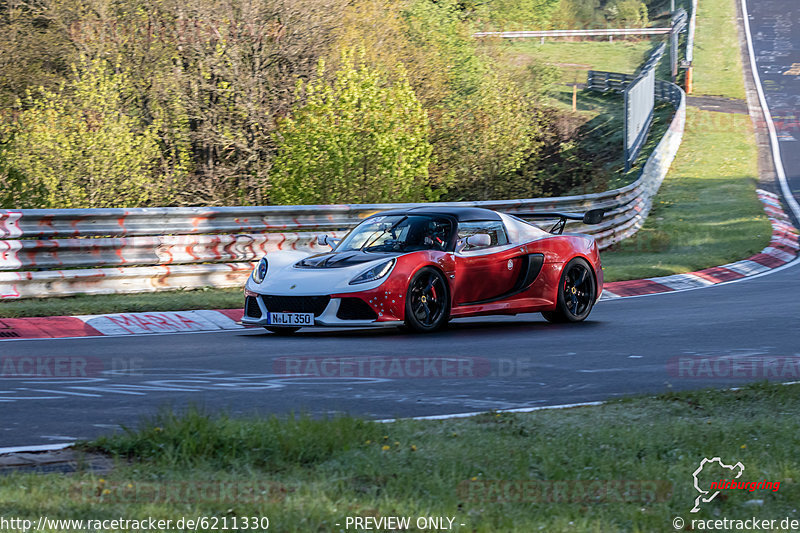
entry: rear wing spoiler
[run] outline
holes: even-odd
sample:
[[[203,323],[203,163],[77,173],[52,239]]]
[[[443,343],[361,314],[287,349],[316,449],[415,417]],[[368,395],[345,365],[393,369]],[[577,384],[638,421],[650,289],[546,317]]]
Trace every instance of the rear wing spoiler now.
[[[605,213],[604,209],[600,208],[590,210],[583,214],[567,213],[554,212],[546,213],[539,213],[525,214],[524,218],[557,219],[559,220],[550,228],[549,232],[553,234],[562,234],[567,220],[575,220],[580,221],[584,224],[589,225],[599,224],[602,220]]]

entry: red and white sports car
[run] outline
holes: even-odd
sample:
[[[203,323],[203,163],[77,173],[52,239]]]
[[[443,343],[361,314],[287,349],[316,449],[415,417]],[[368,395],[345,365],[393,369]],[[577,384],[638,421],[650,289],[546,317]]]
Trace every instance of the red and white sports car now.
[[[590,225],[601,221],[603,210],[594,210],[582,215],[551,213],[536,216],[559,219],[549,233],[514,216],[480,208],[431,206],[382,212],[365,219],[339,242],[322,235],[318,242],[332,246],[332,252],[315,255],[299,252],[281,252],[262,258],[246,283],[243,323],[286,334],[306,326],[375,326],[404,325],[417,332],[429,332],[441,328],[453,317],[541,312],[551,322],[576,322],[585,319],[602,293],[603,277],[598,249],[593,237],[581,234],[562,234],[567,219],[581,220]]]

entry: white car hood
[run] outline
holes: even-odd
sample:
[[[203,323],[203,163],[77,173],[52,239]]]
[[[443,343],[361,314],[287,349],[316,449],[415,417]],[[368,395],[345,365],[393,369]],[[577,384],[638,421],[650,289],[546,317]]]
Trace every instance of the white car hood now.
[[[376,259],[346,266],[339,266],[315,268],[299,268],[294,265],[304,258],[311,257],[310,254],[303,254],[296,252],[279,252],[266,256],[269,263],[267,274],[262,284],[256,284],[252,278],[248,278],[246,286],[249,290],[262,294],[285,296],[310,296],[357,292],[373,289],[379,286],[391,275],[390,273],[376,281],[351,285],[350,281],[363,272],[390,259],[390,255],[380,254]],[[341,254],[333,253],[331,257],[335,258]],[[330,262],[335,263],[335,259]]]

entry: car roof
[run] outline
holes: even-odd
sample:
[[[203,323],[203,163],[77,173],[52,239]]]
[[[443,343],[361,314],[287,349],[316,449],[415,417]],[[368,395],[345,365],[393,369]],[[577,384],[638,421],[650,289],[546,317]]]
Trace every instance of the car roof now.
[[[440,215],[453,217],[459,222],[482,221],[502,221],[500,215],[496,212],[488,209],[473,207],[433,206],[421,206],[407,209],[397,209],[381,212],[380,216],[405,215]]]

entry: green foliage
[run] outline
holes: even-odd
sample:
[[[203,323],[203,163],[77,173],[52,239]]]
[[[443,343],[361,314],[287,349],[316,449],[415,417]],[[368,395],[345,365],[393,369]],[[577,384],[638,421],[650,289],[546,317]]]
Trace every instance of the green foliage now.
[[[606,17],[611,21],[615,21],[624,27],[646,27],[649,23],[647,6],[639,0],[613,0],[607,4],[605,9]]]
[[[553,25],[554,29],[569,29],[592,28],[599,26],[605,26],[605,22],[600,7],[600,0],[561,0],[552,17]]]
[[[646,3],[640,0],[560,0],[559,4],[551,17],[553,28],[562,29],[622,27],[645,27],[649,25],[648,8]]]
[[[403,12],[410,41],[435,52],[436,76],[441,76],[446,90],[425,101],[430,110],[435,161],[430,170],[434,182],[444,184],[449,191],[443,197],[449,200],[473,199],[480,200],[505,196],[509,190],[513,174],[527,158],[536,156],[539,145],[537,139],[541,129],[542,96],[554,79],[552,70],[538,63],[521,71],[511,68],[499,57],[491,44],[483,45],[471,36],[471,25],[463,23],[463,6],[451,1],[433,2],[426,0],[414,0]],[[422,86],[432,76],[426,76],[417,83]],[[424,95],[431,96],[430,92],[421,90]]]
[[[508,75],[486,69],[478,91],[470,95],[462,109],[447,115],[450,136],[446,143],[450,148],[448,161],[453,173],[452,185],[447,197],[453,200],[503,198],[507,196],[516,177],[514,173],[528,157],[533,157],[539,147],[537,136],[540,131],[540,114],[535,98]]]
[[[429,127],[427,114],[416,97],[402,66],[398,65],[393,74],[394,81],[389,85],[380,71],[367,66],[364,61],[365,52],[359,53],[357,63],[355,49],[343,50],[340,66],[333,81],[326,80],[324,62],[320,61],[316,80],[306,84],[298,83],[298,96],[306,101],[288,117],[281,121],[276,136],[279,151],[271,175],[270,199],[275,203],[287,204],[412,201],[422,200],[431,195],[427,182],[432,149],[428,139]]]
[[[537,159],[541,142],[543,96],[552,79],[540,64],[523,73],[498,60],[488,44],[474,39],[475,21],[547,25],[557,0],[525,0],[521,3],[443,0],[270,0],[254,3],[231,0],[92,0],[91,8],[82,0],[12,1],[0,6],[0,102],[21,102],[14,112],[0,118],[3,129],[0,152],[2,206],[96,205],[239,205],[305,201],[373,202],[382,199],[488,198],[514,189],[508,183],[521,168],[521,162]],[[365,52],[352,71],[371,73],[375,102],[359,110],[363,117],[348,119],[350,131],[339,131],[340,124],[311,119],[307,89],[323,82],[314,75],[320,58],[333,65],[355,43],[363,43]],[[88,79],[91,64],[108,71],[114,91],[96,86],[98,101],[75,89],[76,80]],[[303,137],[318,141],[329,152],[324,158],[301,143],[288,150],[286,145]],[[345,140],[362,152],[331,157]],[[335,92],[338,77],[326,73],[324,83]],[[316,97],[335,114],[337,102],[325,102],[321,88]],[[310,178],[322,168],[336,179]],[[295,91],[298,80],[305,82],[301,95]],[[91,121],[102,115],[99,128]],[[364,140],[386,138],[382,144]]]
[[[71,208],[80,207],[117,207],[169,203],[171,188],[155,171],[160,156],[156,125],[146,125],[126,113],[125,94],[129,89],[129,78],[126,72],[113,72],[106,62],[94,60],[73,68],[73,80],[54,91],[44,89],[28,94],[25,108],[3,131],[6,140],[4,171],[0,179],[7,193],[3,203],[17,207]]]
[[[74,48],[63,34],[63,21],[54,21],[40,2],[32,2],[25,0],[6,0],[0,3],[0,109],[10,109],[18,98],[24,96],[28,89],[43,86],[54,90],[69,72],[70,57],[74,52]]]
[[[549,25],[552,14],[558,7],[560,0],[492,0],[474,6],[474,18],[481,23],[488,23],[493,27],[509,31],[516,29],[538,29],[545,28]]]

